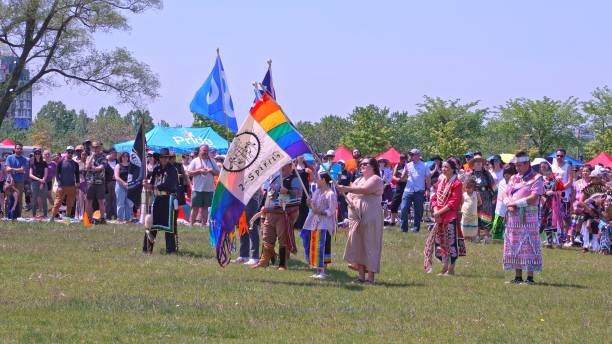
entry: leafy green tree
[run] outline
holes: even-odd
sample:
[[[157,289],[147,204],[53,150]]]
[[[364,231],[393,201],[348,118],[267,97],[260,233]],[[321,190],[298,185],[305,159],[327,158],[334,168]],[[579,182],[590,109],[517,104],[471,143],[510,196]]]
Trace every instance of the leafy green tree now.
[[[612,152],[612,128],[607,128],[603,133],[595,135],[595,140],[587,143],[585,147],[586,158],[593,158],[601,152],[608,152],[608,153]]]
[[[164,127],[170,127],[170,125],[167,121],[163,120],[160,120],[159,125],[159,126]]]
[[[594,141],[590,142],[585,145],[585,154],[587,158],[591,158],[603,151],[608,152],[612,152],[612,91],[607,85],[602,88],[598,88],[592,93],[593,99],[582,103],[582,108],[588,120],[589,130],[594,136]]]
[[[349,149],[359,149],[364,154],[377,154],[383,152],[391,146],[392,138],[391,122],[388,108],[379,108],[374,105],[369,105],[365,107],[356,107],[349,116],[350,127],[337,135],[343,134],[340,143]]]
[[[513,153],[520,149],[529,149],[522,141],[517,142],[516,138],[513,135],[514,126],[506,122],[499,119],[497,114],[495,117],[488,119],[484,125],[483,133],[480,137],[479,142],[477,146],[483,154],[490,155],[504,153]]]
[[[95,118],[88,126],[88,137],[89,139],[103,142],[105,147],[109,147],[114,144],[124,140],[133,139],[133,128],[126,118],[122,117],[116,108],[110,106],[101,108]]]
[[[59,138],[67,136],[67,134],[72,133],[75,129],[77,114],[75,110],[68,110],[65,105],[65,104],[59,101],[50,101],[42,107],[36,116],[35,121],[42,121],[54,124],[54,137]]]
[[[194,119],[191,127],[203,128],[204,127],[210,127],[218,133],[222,137],[229,141],[233,140],[234,134],[228,129],[218,123],[199,115],[194,113],[193,115]]]
[[[7,138],[15,142],[19,142],[25,144],[27,141],[28,136],[28,132],[29,131],[14,127],[11,125],[6,125],[0,128],[0,140]]]
[[[58,142],[55,138],[57,130],[55,123],[50,121],[40,120],[35,120],[30,127],[28,133],[28,141],[31,145],[50,149],[57,152],[62,150],[63,143]]]
[[[430,150],[432,139],[432,133],[436,132],[437,134],[444,133],[448,135],[448,140],[458,137],[467,143],[468,147],[476,148],[483,133],[483,122],[485,117],[488,112],[488,108],[478,108],[479,101],[475,101],[462,104],[460,99],[446,100],[425,96],[424,102],[417,105],[417,111],[414,121],[410,125],[404,135],[413,135],[415,146],[424,150],[425,155],[431,154]],[[462,156],[466,152],[457,152]],[[452,124],[447,124],[450,122],[455,122]]]
[[[127,31],[129,27],[126,13],[137,14],[149,9],[161,7],[161,0],[11,0],[0,2],[0,47],[10,50],[17,59],[14,67],[4,82],[0,83],[0,126],[6,115],[11,103],[19,94],[30,91],[34,85],[57,85],[60,80],[70,84],[87,85],[98,91],[115,93],[122,102],[137,104],[143,97],[154,98],[158,96],[159,80],[147,65],[135,59],[127,49],[120,48],[107,52],[96,50],[94,39],[99,32]],[[29,73],[30,79],[24,82],[19,79],[24,73]]]
[[[540,156],[545,156],[557,147],[574,147],[582,144],[575,134],[575,128],[583,123],[584,119],[577,109],[577,99],[571,97],[564,101],[558,101],[545,97],[540,100],[533,100],[521,98],[507,101],[505,106],[500,107],[500,115],[499,119],[507,130],[507,136],[515,139],[519,147],[526,148]]]
[[[416,137],[412,134],[417,127],[417,116],[411,116],[406,112],[393,112],[390,119],[391,123],[390,127],[392,132],[391,145],[392,146],[402,153],[407,153],[409,150],[418,146]]]
[[[612,125],[612,91],[607,85],[602,88],[598,88],[590,94],[595,98],[582,103],[583,112],[585,113],[590,125],[590,130],[595,134],[604,134]]]
[[[89,125],[92,121],[92,119],[88,117],[84,110],[80,110],[76,118],[74,128],[74,133],[77,139],[75,142],[83,142],[87,134]]]
[[[126,121],[132,125],[133,130],[133,134],[136,135],[140,127],[140,123],[144,118],[144,128],[145,132],[147,132],[152,129],[153,129],[154,125],[153,119],[150,114],[149,110],[132,110],[127,113],[125,117]]]
[[[334,115],[328,115],[321,118],[317,123],[305,122],[297,122],[296,127],[313,149],[319,153],[323,153],[331,149],[335,149],[339,147],[342,135],[351,125],[348,119]]]
[[[455,135],[458,125],[458,121],[449,121],[442,125],[431,129],[430,134],[430,142],[423,148],[431,155],[438,155],[444,159],[445,158],[451,156],[463,156],[470,146],[465,138],[460,136]]]

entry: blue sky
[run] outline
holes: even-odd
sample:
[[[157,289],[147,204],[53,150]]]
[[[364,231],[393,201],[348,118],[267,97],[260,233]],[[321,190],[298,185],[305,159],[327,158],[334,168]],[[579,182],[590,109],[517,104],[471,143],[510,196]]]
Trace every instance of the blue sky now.
[[[612,1],[330,1],[229,1],[165,0],[164,9],[130,17],[132,30],[128,33],[98,35],[97,40],[99,48],[126,47],[158,74],[161,81],[160,98],[147,105],[156,121],[164,119],[172,123],[191,124],[189,103],[213,66],[217,47],[219,46],[240,125],[246,115],[253,99],[252,82],[263,78],[267,67],[266,60],[273,59],[273,75],[279,103],[293,120],[316,120],[327,114],[347,115],[356,106],[373,104],[413,113],[424,95],[467,101],[480,100],[483,106],[494,107],[516,97],[564,99],[573,95],[585,100],[597,86],[612,85]],[[92,117],[101,106],[114,105],[124,112],[130,108],[116,104],[116,98],[81,88],[61,87],[34,95],[34,114],[49,100],[61,100],[71,108],[85,109]]]

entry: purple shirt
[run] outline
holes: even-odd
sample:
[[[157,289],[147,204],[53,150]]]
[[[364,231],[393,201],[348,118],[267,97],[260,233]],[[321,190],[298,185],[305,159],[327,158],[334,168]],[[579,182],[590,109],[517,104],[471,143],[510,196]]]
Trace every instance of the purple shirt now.
[[[47,172],[47,182],[52,181],[55,177],[57,173],[57,166],[55,162],[53,161],[52,161],[48,163]]]

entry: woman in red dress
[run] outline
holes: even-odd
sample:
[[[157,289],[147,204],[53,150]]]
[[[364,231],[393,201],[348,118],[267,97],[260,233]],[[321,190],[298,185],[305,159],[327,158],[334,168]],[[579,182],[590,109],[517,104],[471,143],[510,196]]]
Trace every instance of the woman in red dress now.
[[[435,250],[436,257],[442,261],[443,267],[440,275],[454,275],[455,269],[455,262],[459,256],[465,256],[466,252],[462,233],[460,229],[458,214],[461,208],[462,196],[462,185],[460,181],[457,177],[458,165],[454,160],[450,159],[443,162],[442,166],[441,175],[435,186],[435,193],[432,195],[431,202],[435,223],[427,239],[424,252],[424,268],[427,273],[432,273],[432,256]]]

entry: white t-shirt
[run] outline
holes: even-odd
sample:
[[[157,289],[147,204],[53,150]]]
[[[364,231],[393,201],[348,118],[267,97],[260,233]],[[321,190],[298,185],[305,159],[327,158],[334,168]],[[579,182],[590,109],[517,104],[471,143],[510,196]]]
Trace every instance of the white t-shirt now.
[[[496,185],[500,185],[499,184],[503,178],[503,169],[499,169],[498,171],[489,170],[490,173]]]
[[[569,163],[565,162],[563,166],[558,166],[557,162],[555,158],[551,167],[552,172],[553,172],[558,179],[562,180],[565,185],[567,183],[569,179],[570,165]],[[566,201],[569,201],[570,192],[567,192],[570,190],[568,190],[564,192],[564,197],[562,198]]]
[[[192,185],[193,191],[200,192],[214,192],[214,178],[212,172],[207,174],[202,174],[193,176]],[[214,160],[210,159],[211,158],[203,159],[197,157],[190,162],[188,170],[191,172],[204,168],[212,169],[218,172],[219,170],[217,165]]]
[[[496,205],[495,214],[498,215],[503,218],[505,215],[507,211],[507,207],[503,201],[504,196],[506,191],[507,185],[506,179],[502,177],[500,181],[497,184],[497,198]]]

